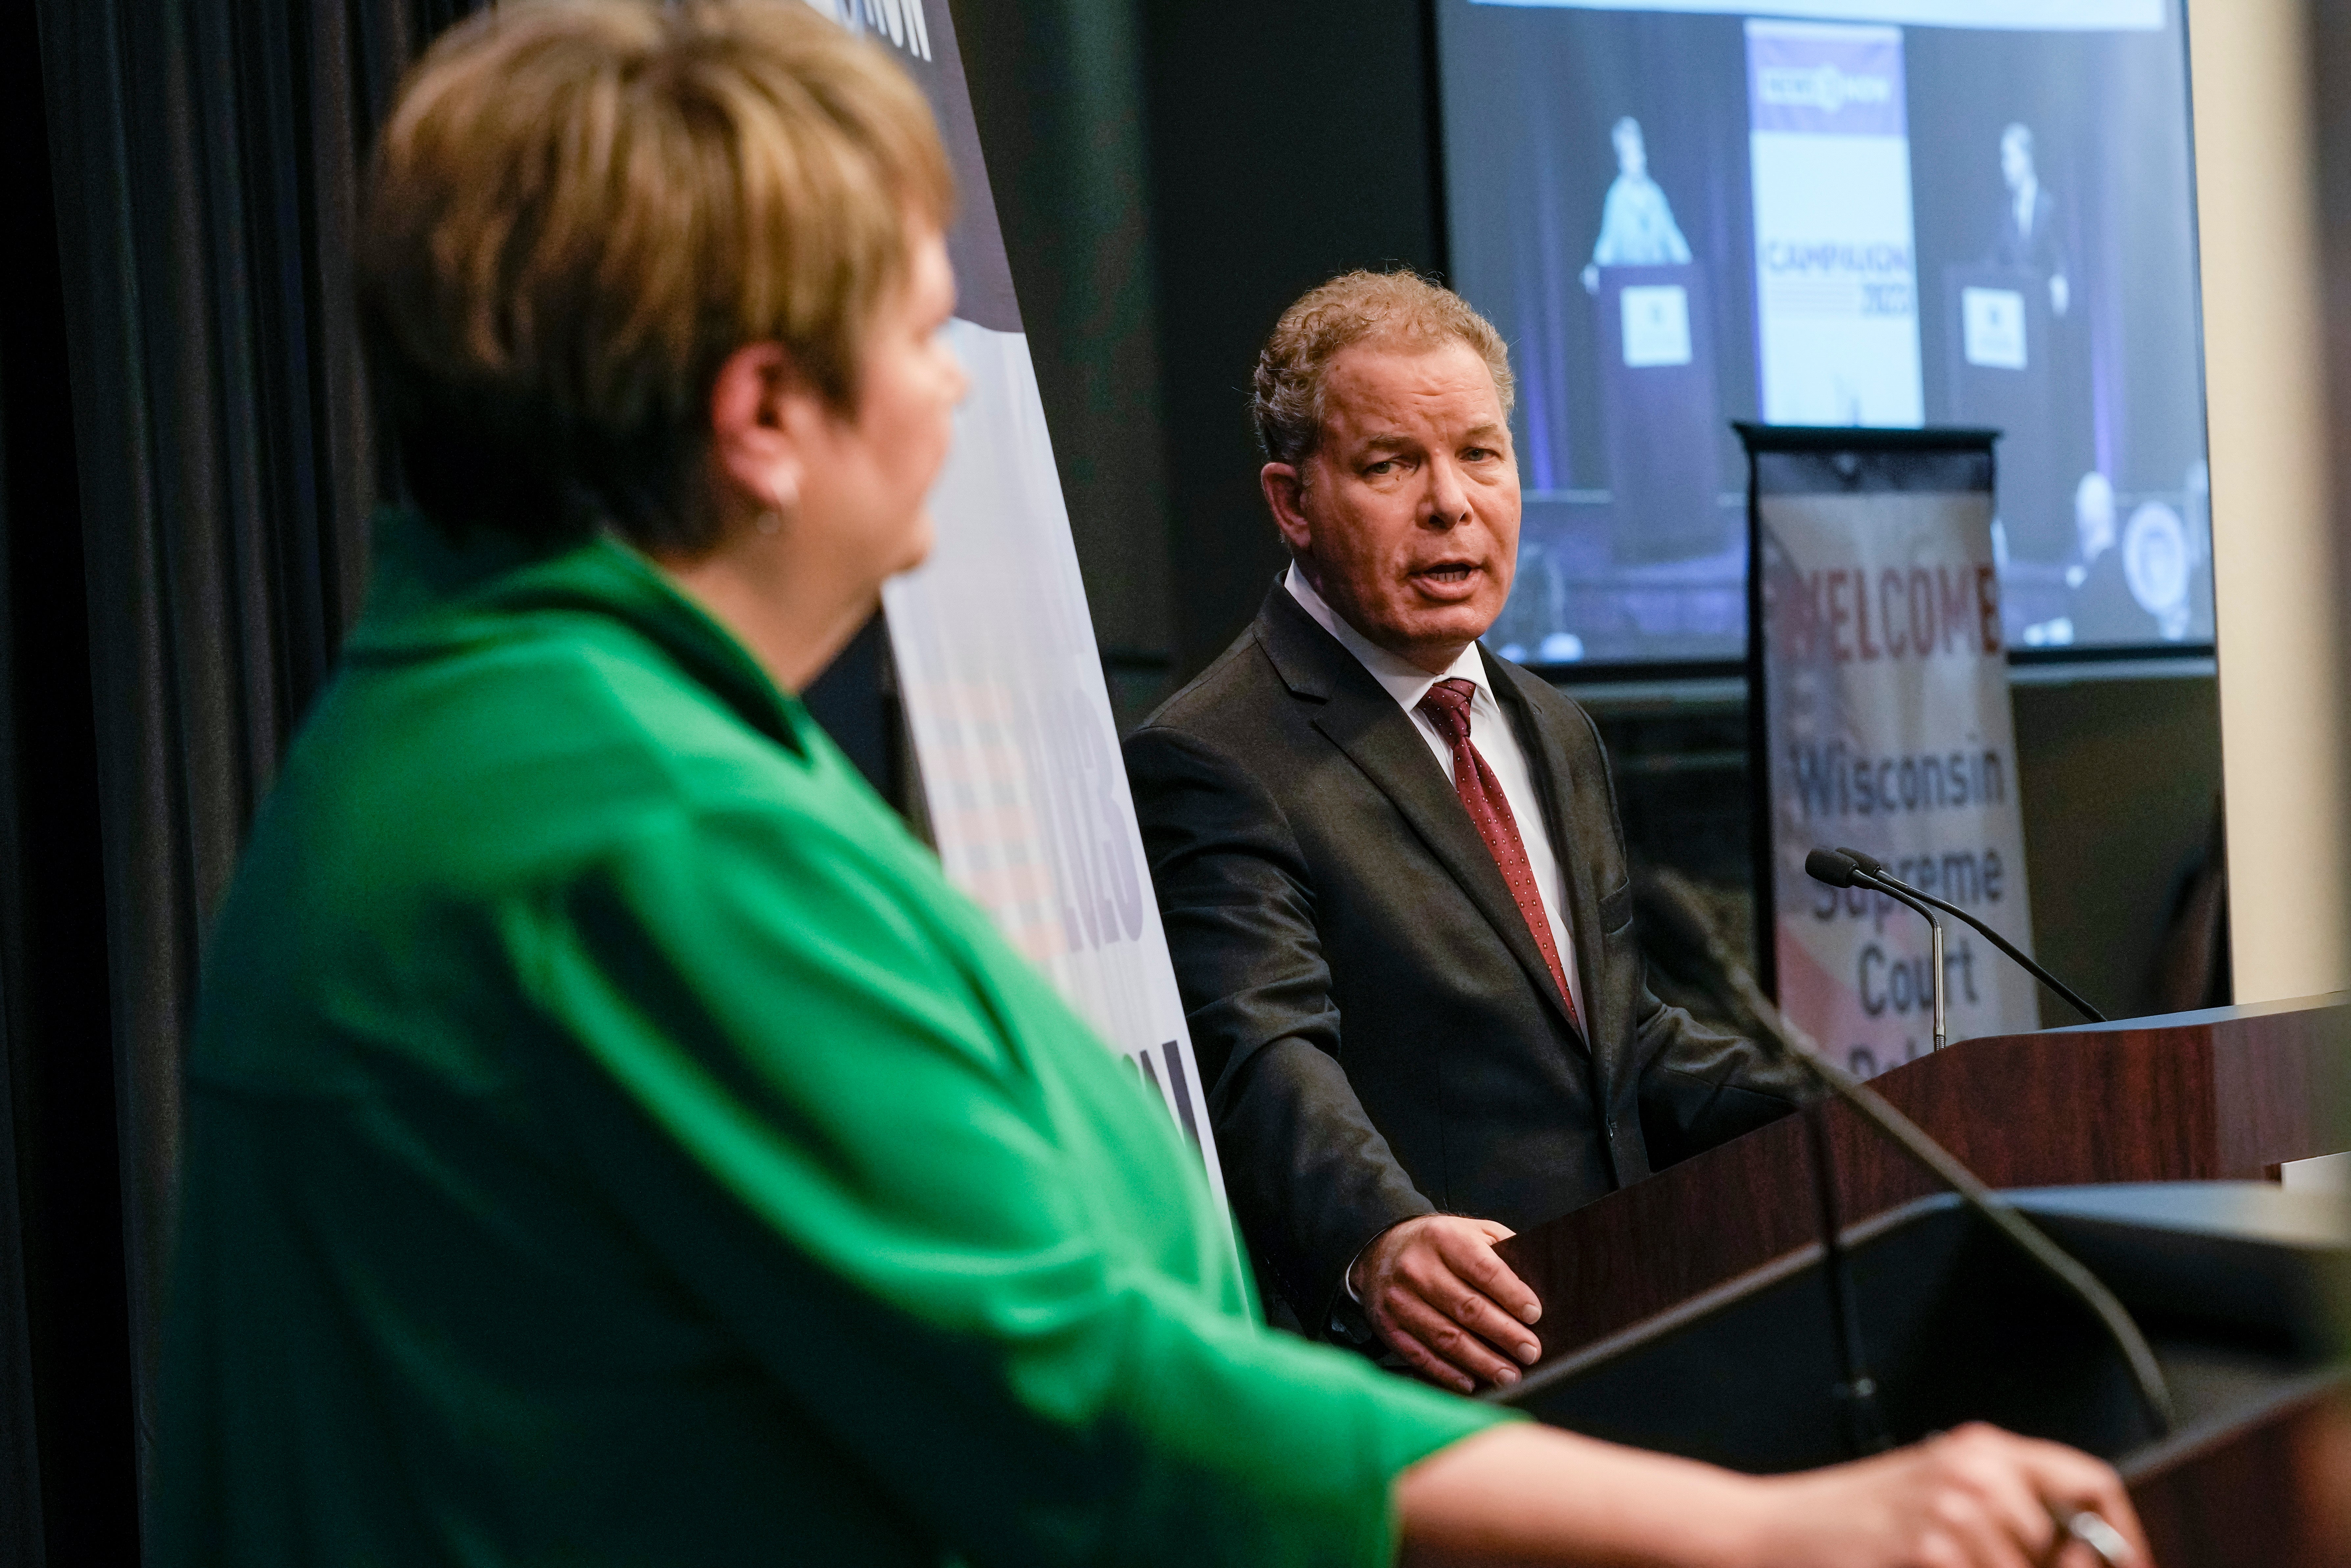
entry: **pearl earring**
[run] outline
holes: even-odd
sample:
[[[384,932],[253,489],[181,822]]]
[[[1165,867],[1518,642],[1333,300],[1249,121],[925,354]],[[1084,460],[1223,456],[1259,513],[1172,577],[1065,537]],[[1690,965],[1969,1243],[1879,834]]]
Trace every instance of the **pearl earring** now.
[[[797,488],[791,485],[779,485],[770,498],[770,504],[757,515],[754,525],[762,535],[774,535],[780,532],[784,524],[786,513],[797,503]]]

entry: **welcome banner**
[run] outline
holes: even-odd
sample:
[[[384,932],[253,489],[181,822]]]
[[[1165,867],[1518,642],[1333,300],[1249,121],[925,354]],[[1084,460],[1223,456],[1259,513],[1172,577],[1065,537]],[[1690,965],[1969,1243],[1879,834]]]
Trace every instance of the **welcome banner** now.
[[[1791,430],[1741,426],[1750,454],[1751,665],[1762,775],[1770,781],[1766,875],[1771,955],[1781,1007],[1862,1076],[1910,1059],[1931,1047],[1932,970],[1927,925],[1915,912],[1876,893],[1828,888],[1805,876],[1803,859],[1813,847],[1849,846],[1881,858],[1897,878],[1979,914],[2022,950],[2031,951],[2031,917],[1998,578],[1991,540],[1993,468],[1990,431]],[[2034,982],[1965,927],[1949,920],[1945,977],[1952,1040],[2038,1028]]]
[[[931,499],[938,539],[927,564],[887,585],[883,596],[901,691],[943,867],[1155,1090],[1203,1155],[1212,1186],[1224,1191],[1203,1093],[1142,846],[1034,372],[1015,296],[947,5],[941,0],[807,0],[815,9],[890,47],[928,95],[955,166],[961,208],[949,241],[960,296],[949,334],[972,385],[956,416],[954,447]]]

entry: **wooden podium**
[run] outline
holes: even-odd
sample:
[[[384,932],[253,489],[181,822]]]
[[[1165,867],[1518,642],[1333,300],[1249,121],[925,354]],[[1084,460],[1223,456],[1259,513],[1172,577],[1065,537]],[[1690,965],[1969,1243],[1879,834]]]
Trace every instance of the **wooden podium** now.
[[[1995,1189],[2098,1183],[2264,1179],[2281,1163],[2335,1152],[2333,1064],[2351,1061],[2351,992],[2318,997],[1961,1042],[1875,1077],[1871,1085]],[[1788,1117],[1504,1242],[1500,1253],[1545,1304],[1539,1330],[1546,1359],[1579,1349],[1813,1242],[1819,1231],[1803,1127]],[[1828,1112],[1844,1222],[1856,1223],[1936,1191],[1934,1181],[1839,1106]]]
[[[2293,1208],[2273,1188],[2116,1188],[2104,1194],[2028,1195],[2026,1207],[2140,1313],[2181,1393],[2182,1430],[2149,1444],[2101,1339],[1986,1236],[1923,1173],[1840,1105],[1826,1111],[1844,1234],[1861,1292],[1864,1334],[1899,1364],[1907,1404],[1891,1426],[1898,1441],[1976,1416],[2077,1443],[2116,1459],[2167,1568],[2351,1562],[2324,1537],[2313,1471],[2351,1448],[2335,1407],[2341,1386],[2307,1282],[2341,1247],[2293,1250],[2260,1231],[2168,1220],[2164,1210]],[[1502,1255],[1542,1300],[1542,1357],[1508,1400],[1580,1430],[1760,1470],[1798,1468],[1836,1457],[1816,1201],[1803,1122],[1791,1116],[1503,1243]],[[1872,1085],[1998,1189],[2130,1183],[2260,1183],[2282,1163],[2339,1150],[2334,1118],[2342,1064],[2351,1061],[2351,992],[1962,1043],[1877,1076]],[[2076,1210],[2138,1204],[2134,1224],[2099,1224]]]

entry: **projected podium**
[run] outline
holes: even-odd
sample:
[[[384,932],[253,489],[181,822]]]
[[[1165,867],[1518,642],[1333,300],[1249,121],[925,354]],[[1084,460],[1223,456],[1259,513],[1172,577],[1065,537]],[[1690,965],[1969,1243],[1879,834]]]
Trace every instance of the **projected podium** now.
[[[2049,563],[2069,558],[2075,549],[2071,513],[2073,443],[2067,439],[2074,411],[2067,400],[2057,320],[2052,313],[2048,275],[2043,271],[1988,265],[1957,265],[1946,269],[1945,318],[1949,331],[1948,423],[1994,428],[2003,432],[1998,451],[1999,512],[2013,555]]]
[[[2168,1567],[2311,1563],[2306,1503],[2292,1491],[2307,1449],[2326,1439],[2337,1378],[2317,1278],[2346,1257],[2335,1205],[2273,1189],[2259,1179],[2280,1163],[2337,1150],[2330,1107],[2351,1052],[2351,992],[2325,997],[1960,1043],[1878,1076],[1872,1085],[1998,1188],[2057,1188],[2020,1199],[2057,1240],[2102,1274],[2152,1336],[2182,1419],[2169,1441],[2154,1443],[2117,1358],[2071,1300],[2058,1294],[1841,1106],[1830,1107],[1828,1129],[1869,1368],[1884,1389],[1883,1423],[1898,1441],[1977,1417],[2078,1444],[2119,1462]],[[1805,1129],[1788,1117],[1503,1243],[1499,1251],[1543,1301],[1541,1360],[1508,1400],[1574,1429],[1761,1471],[1797,1469],[1845,1457],[1849,1413],[1839,1400]]]
[[[1721,419],[1717,396],[1707,273],[1701,263],[1600,268],[1594,304],[1594,336],[1612,504],[1611,553],[1617,563],[1638,564],[1714,555],[1729,547],[1739,519],[1719,504]]]

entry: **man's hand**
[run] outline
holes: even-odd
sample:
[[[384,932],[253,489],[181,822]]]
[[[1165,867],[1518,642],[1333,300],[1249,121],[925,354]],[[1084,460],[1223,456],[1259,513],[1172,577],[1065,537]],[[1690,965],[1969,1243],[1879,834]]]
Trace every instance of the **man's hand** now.
[[[1538,1339],[1526,1326],[1540,1318],[1536,1295],[1495,1255],[1493,1244],[1514,1234],[1498,1222],[1443,1215],[1428,1215],[1401,1222],[1376,1237],[1353,1262],[1347,1277],[1372,1326],[1411,1366],[1441,1386],[1467,1395],[1482,1383],[1506,1385],[1519,1380],[1519,1363],[1532,1364],[1541,1350]]]

